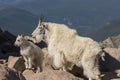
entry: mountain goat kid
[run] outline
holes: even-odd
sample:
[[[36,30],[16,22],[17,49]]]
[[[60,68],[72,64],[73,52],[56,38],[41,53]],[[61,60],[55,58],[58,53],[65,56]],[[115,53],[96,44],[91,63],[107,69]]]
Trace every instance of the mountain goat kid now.
[[[32,69],[34,65],[34,68],[38,69],[36,70],[36,74],[37,73],[41,71],[42,71],[42,65],[44,57],[44,55],[41,49],[33,43],[32,42],[25,39],[24,36],[20,35],[18,35],[18,37],[16,39],[15,44],[14,42],[15,46],[20,47],[20,53],[23,57],[25,61],[25,65],[26,69]]]

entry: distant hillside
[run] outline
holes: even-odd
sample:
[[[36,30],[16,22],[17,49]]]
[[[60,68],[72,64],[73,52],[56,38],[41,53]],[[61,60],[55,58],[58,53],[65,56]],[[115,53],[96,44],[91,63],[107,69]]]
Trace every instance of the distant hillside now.
[[[42,12],[48,19],[50,21],[61,23],[65,22],[64,21],[63,19],[65,18],[71,22],[72,22],[73,26],[80,26],[78,25],[85,26],[98,26],[104,24],[109,21],[116,18],[120,17],[120,4],[119,6],[120,0],[0,0],[0,6],[1,4],[0,9],[2,7],[6,7],[6,6],[19,8],[27,10],[40,16]]]
[[[31,33],[37,25],[38,23],[38,19],[39,17],[32,13],[28,11],[22,9],[16,8],[8,8],[0,10],[0,27],[5,30],[7,30],[16,35],[19,34],[31,34]],[[70,26],[75,29],[76,29],[81,36],[86,36],[91,37],[96,40],[99,41],[104,39],[108,37],[109,36],[114,36],[120,34],[120,19],[115,20],[111,21],[105,25],[98,28],[99,27],[85,26],[77,26],[76,24],[76,27],[72,25]],[[52,21],[55,22],[57,21]],[[67,23],[66,21],[65,24]]]
[[[109,22],[105,25],[99,29],[94,32],[91,32],[90,36],[96,39],[97,40],[101,40],[105,39],[110,36],[115,36],[119,34],[120,34],[120,19],[116,19],[118,20],[113,20]]]
[[[0,10],[0,27],[2,27],[2,28],[11,32],[15,34],[19,34],[23,33],[23,34],[27,33],[31,33],[35,27],[38,22],[38,16],[35,15],[25,10],[20,9],[16,8],[8,8],[6,9]]]

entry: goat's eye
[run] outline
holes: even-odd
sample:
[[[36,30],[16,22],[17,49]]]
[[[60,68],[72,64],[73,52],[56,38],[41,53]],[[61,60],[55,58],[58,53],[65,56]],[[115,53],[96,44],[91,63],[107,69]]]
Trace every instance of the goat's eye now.
[[[20,40],[16,40],[19,42],[20,42]]]

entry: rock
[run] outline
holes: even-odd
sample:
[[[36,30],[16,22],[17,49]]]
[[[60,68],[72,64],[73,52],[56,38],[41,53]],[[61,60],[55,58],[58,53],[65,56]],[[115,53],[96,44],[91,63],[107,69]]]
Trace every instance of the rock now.
[[[47,50],[47,48],[43,48],[42,50],[44,54],[43,67],[44,72],[45,71],[50,70],[54,70],[52,66],[53,62],[52,64],[52,58],[49,54]]]
[[[15,36],[9,32],[8,31],[4,31],[0,33],[0,44],[6,42],[14,43],[14,42],[16,38],[16,36]]]
[[[10,56],[17,56],[15,57],[20,56],[20,53],[16,52],[7,52],[3,50],[4,51],[0,51],[0,59],[6,59],[6,61],[9,57]]]
[[[111,72],[107,72],[103,74],[105,74],[105,77],[104,75],[103,80],[120,80],[120,78],[116,76],[117,75]]]
[[[7,61],[4,59],[0,59],[0,64],[6,64]]]
[[[120,78],[113,78],[115,79],[110,79],[113,80],[120,80]]]
[[[45,43],[42,39],[40,43],[36,43],[36,45],[40,47],[41,49],[46,48],[47,48],[47,46],[46,41]]]
[[[79,77],[83,77],[84,76],[83,73],[83,69],[80,68],[75,65],[74,65],[72,70],[68,70],[68,72],[72,73],[74,75]]]
[[[6,52],[6,53],[10,52],[8,53],[13,52],[18,52],[19,49],[18,48],[14,46],[15,45],[8,42],[4,42],[6,43],[0,44],[0,48],[2,53]]]
[[[81,78],[81,79],[78,78],[67,72],[56,70],[50,70],[48,71],[44,71],[40,73],[34,73],[30,71],[27,71],[23,72],[23,74],[26,79],[27,80],[85,80]]]
[[[110,56],[114,58],[118,61],[120,62],[120,48],[105,48],[104,51],[110,55]]]
[[[54,70],[52,66],[52,58],[51,57],[47,55],[47,57],[46,55],[43,61],[43,70],[45,71],[50,70]]]
[[[42,48],[42,50],[44,54],[45,59],[47,56],[48,58],[49,52],[48,54],[47,48]]]
[[[21,74],[16,71],[9,68],[0,64],[0,80],[25,80],[25,79]]]
[[[116,73],[119,78],[120,76],[120,69],[116,69],[114,72]]]
[[[99,43],[102,48],[104,48],[109,47],[114,48],[114,45],[111,39],[112,38],[107,38],[107,39]]]
[[[3,32],[1,28],[0,29],[0,33],[2,33]]]
[[[19,53],[19,49],[18,48],[14,46],[14,42],[16,38],[16,36],[15,36],[9,32],[7,31],[1,31],[0,34],[0,59],[7,59],[10,55],[13,56],[19,56],[20,54]],[[13,54],[14,52],[15,54]],[[17,53],[18,54],[16,54],[16,53]]]
[[[116,36],[110,37],[105,40],[101,42],[100,43],[101,47],[106,48],[106,47],[115,48],[120,48],[120,35]]]
[[[24,59],[21,57],[19,57],[9,56],[8,63],[8,67],[16,70],[22,72],[25,70]]]
[[[104,49],[105,55],[105,61],[102,61],[101,59],[100,63],[101,71],[105,72],[108,71],[114,72],[118,74],[119,76],[120,72],[120,48],[116,49],[118,48],[106,48]]]

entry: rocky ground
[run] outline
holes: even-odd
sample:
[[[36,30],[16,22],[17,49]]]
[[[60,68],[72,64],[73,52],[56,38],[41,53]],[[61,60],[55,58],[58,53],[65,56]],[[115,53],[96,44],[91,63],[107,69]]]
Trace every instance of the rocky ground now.
[[[16,37],[7,31],[2,31],[0,28],[0,80],[86,80],[84,76],[82,74],[82,70],[79,68],[75,66],[74,67],[72,71],[67,72],[56,70],[55,71],[51,65],[52,63],[52,59],[49,57],[45,57],[44,64],[43,72],[37,73],[36,73],[32,70],[25,70],[24,60],[23,60],[22,56],[19,55],[19,49],[13,46]],[[120,80],[120,35],[113,37],[109,37],[109,38],[101,42],[100,43],[101,47],[103,47],[103,51],[105,52],[105,61],[102,61],[100,58],[100,69],[101,71],[104,75],[103,80]],[[43,49],[43,52],[46,53],[47,53],[46,49]]]

